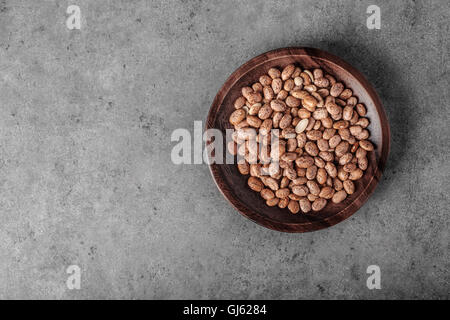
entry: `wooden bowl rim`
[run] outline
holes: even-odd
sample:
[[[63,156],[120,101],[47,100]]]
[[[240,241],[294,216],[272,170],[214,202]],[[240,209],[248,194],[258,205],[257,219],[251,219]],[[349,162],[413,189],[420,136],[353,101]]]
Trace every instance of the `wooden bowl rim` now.
[[[261,54],[251,59],[242,65],[229,76],[216,95],[208,113],[205,125],[205,129],[211,129],[215,123],[217,111],[222,107],[224,99],[240,78],[251,70],[274,59],[279,59],[283,57],[300,56],[309,56],[315,59],[324,60],[332,63],[349,73],[359,82],[375,105],[376,111],[380,119],[382,149],[372,176],[366,186],[354,200],[347,206],[333,215],[325,219],[303,223],[292,223],[276,221],[260,214],[244,205],[232,195],[231,191],[223,186],[225,183],[220,173],[221,172],[220,165],[216,164],[209,164],[209,168],[214,181],[217,187],[222,194],[241,215],[260,225],[273,230],[293,233],[314,231],[326,228],[334,225],[346,219],[355,213],[358,209],[362,207],[374,191],[380,179],[386,164],[390,149],[390,129],[388,120],[380,99],[375,90],[362,73],[348,63],[336,56],[320,49],[307,47],[287,47],[269,51]]]

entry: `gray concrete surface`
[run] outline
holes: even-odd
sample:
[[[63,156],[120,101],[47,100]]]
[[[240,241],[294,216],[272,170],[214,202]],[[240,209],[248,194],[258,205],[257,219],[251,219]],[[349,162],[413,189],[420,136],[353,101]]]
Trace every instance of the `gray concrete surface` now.
[[[51,0],[44,1],[2,0],[0,8],[0,299],[161,298],[251,298],[316,299],[449,298],[450,285],[449,260],[449,77],[449,2],[445,1],[124,1]],[[206,165],[175,165],[170,162],[171,132],[178,127],[193,130],[193,121],[204,119],[215,94],[232,71],[255,55],[275,48],[298,45],[320,47],[344,58],[367,75],[382,98],[391,124],[392,148],[386,172],[374,195],[355,216],[331,228],[308,234],[283,234],[265,229],[241,217],[217,191]],[[70,31],[65,27],[67,5],[76,4],[81,7],[82,29]],[[366,29],[366,8],[373,3],[381,7],[381,30]],[[373,264],[381,266],[381,290],[368,290],[366,268]],[[66,268],[75,264],[81,266],[81,290],[68,290]]]

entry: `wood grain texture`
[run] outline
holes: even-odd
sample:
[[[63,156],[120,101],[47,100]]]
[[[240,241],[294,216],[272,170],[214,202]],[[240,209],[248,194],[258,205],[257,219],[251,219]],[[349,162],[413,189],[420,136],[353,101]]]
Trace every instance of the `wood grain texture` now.
[[[306,69],[320,68],[330,74],[353,90],[354,94],[367,108],[367,116],[371,122],[368,128],[371,134],[370,139],[377,148],[368,155],[369,165],[362,178],[355,182],[356,192],[339,204],[335,204],[330,201],[324,209],[318,212],[305,214],[301,213],[294,215],[287,210],[276,207],[268,207],[258,193],[251,190],[247,185],[248,176],[244,176],[239,173],[236,165],[218,164],[210,164],[210,170],[217,186],[227,200],[244,216],[261,225],[271,229],[286,232],[307,232],[322,229],[333,225],[347,218],[357,211],[367,200],[374,190],[380,179],[388,157],[390,145],[390,131],[388,121],[380,100],[374,89],[361,73],[343,60],[331,54],[318,49],[310,48],[284,48],[271,51],[260,55],[247,62],[235,71],[227,80],[215,97],[207,117],[206,129],[215,128],[221,130],[225,134],[225,129],[233,129],[227,120],[234,110],[233,101],[241,95],[240,90],[242,86],[250,85],[257,81],[260,75],[264,74],[272,67],[277,67],[281,69],[288,64],[293,63]]]

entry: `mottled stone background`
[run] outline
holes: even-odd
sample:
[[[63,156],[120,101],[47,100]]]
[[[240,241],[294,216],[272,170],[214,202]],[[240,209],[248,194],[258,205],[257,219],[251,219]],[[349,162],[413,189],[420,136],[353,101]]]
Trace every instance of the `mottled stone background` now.
[[[1,0],[0,11],[0,298],[63,298],[70,299],[93,298],[162,298],[273,298],[277,299],[334,298],[449,298],[450,285],[449,240],[449,150],[450,6],[448,1],[209,1]],[[217,191],[206,165],[175,165],[170,162],[171,132],[178,127],[193,130],[193,121],[204,120],[214,96],[231,72],[252,57],[269,50],[289,46],[313,46],[333,52],[360,69],[373,84],[382,99],[391,124],[392,147],[387,169],[377,191],[357,214],[332,228],[308,234],[285,234],[267,230],[240,216]],[[67,5],[81,6],[82,30],[69,31],[65,25]],[[82,268],[81,290],[66,289],[66,268],[74,263]],[[373,263],[381,267],[382,290],[368,290],[366,268]],[[381,8],[381,30],[366,29],[366,8],[373,3]]]

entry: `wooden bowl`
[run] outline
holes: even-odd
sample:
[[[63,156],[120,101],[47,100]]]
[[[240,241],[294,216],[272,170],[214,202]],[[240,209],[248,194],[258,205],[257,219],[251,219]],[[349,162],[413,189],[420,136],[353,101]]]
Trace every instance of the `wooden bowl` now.
[[[331,54],[318,49],[297,47],[278,49],[262,54],[250,60],[236,70],[227,80],[217,94],[210,109],[206,123],[206,129],[215,128],[221,130],[224,134],[224,147],[225,145],[225,129],[233,129],[228,121],[230,114],[235,110],[233,104],[235,99],[241,95],[241,88],[257,82],[260,76],[267,73],[268,69],[272,67],[282,68],[291,63],[309,69],[320,68],[330,74],[353,90],[354,94],[367,108],[367,116],[370,121],[369,130],[371,135],[370,139],[375,145],[375,151],[369,153],[369,165],[362,178],[355,182],[356,191],[341,203],[335,204],[330,201],[324,209],[318,212],[291,214],[288,209],[267,206],[258,193],[251,190],[247,184],[248,176],[244,176],[239,173],[235,164],[210,164],[210,170],[219,189],[225,197],[242,215],[263,226],[272,229],[285,232],[307,232],[322,229],[333,225],[347,218],[357,211],[366,201],[374,190],[382,174],[388,156],[390,143],[390,133],[388,121],[380,100],[374,89],[361,73],[343,60]]]

